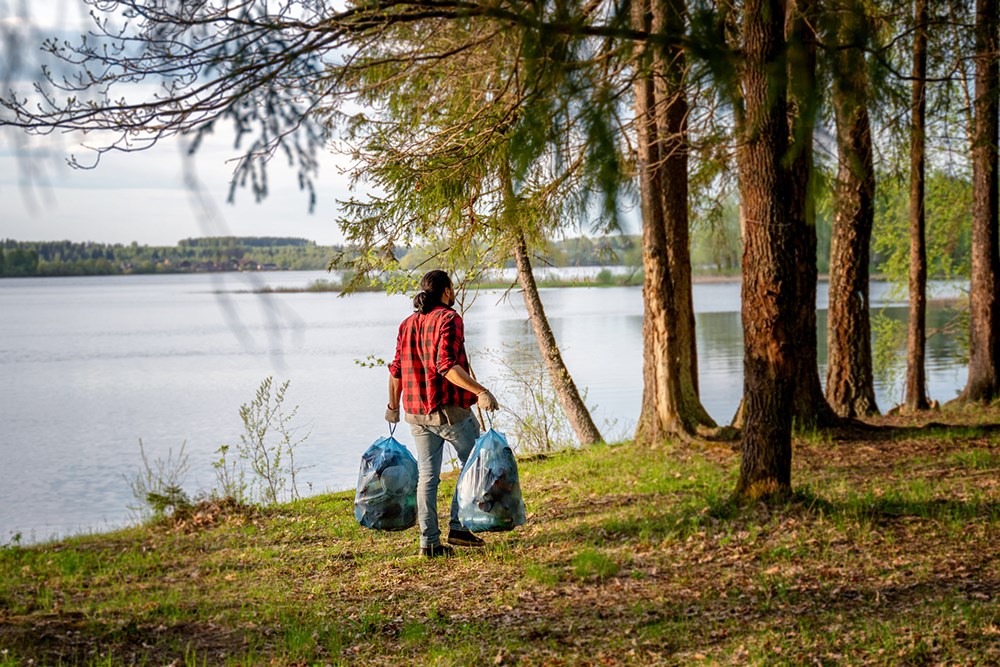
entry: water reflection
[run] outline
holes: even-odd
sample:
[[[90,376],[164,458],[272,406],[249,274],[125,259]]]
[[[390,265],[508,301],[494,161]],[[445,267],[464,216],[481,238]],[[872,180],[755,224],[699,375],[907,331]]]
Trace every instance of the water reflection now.
[[[703,405],[718,424],[730,423],[737,409],[742,391],[743,360],[742,337],[739,314],[735,312],[709,312],[696,314],[696,335],[699,371],[699,387]]]
[[[642,314],[641,291],[637,287],[580,290],[556,289],[542,290],[546,311],[564,358],[577,384],[588,392],[588,403],[594,406],[596,419],[635,425],[642,397]],[[700,390],[704,407],[718,423],[730,423],[742,396],[743,352],[738,283],[696,284],[694,295]],[[932,398],[944,402],[956,396],[964,384],[966,371],[959,343],[951,334],[935,334],[928,339],[926,357],[928,390]],[[504,341],[517,343],[520,365],[525,363],[524,355],[532,355],[536,362],[540,361],[531,330],[518,304],[511,301],[509,319],[502,320],[495,329],[490,323],[476,320],[487,313],[470,313],[470,331],[483,327],[491,346],[500,346]],[[890,372],[876,377],[876,398],[883,411],[901,402],[905,369],[905,350],[901,349]],[[817,354],[821,384],[826,382],[827,334],[826,288],[824,284],[817,299],[822,308],[817,311]],[[881,313],[905,326],[908,308],[892,304],[890,285],[875,283],[872,287],[872,302]],[[929,331],[943,328],[955,315],[947,308],[931,305],[927,320]]]

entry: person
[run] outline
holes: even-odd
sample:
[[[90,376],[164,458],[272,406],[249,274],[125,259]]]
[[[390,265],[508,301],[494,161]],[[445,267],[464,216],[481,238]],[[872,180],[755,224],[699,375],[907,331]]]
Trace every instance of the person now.
[[[441,543],[437,509],[437,496],[445,440],[453,445],[463,467],[480,432],[479,422],[470,408],[477,404],[482,410],[493,411],[499,407],[496,398],[470,375],[464,340],[464,321],[454,309],[455,294],[451,280],[446,271],[432,270],[422,278],[419,292],[413,300],[414,312],[400,324],[394,358],[389,367],[389,398],[385,418],[391,423],[398,423],[401,406],[404,410],[414,438],[418,464],[417,509],[420,534],[420,555],[430,558],[453,555],[453,548]],[[483,540],[463,527],[458,518],[458,500],[456,494],[452,498],[447,542],[451,545],[481,548]]]

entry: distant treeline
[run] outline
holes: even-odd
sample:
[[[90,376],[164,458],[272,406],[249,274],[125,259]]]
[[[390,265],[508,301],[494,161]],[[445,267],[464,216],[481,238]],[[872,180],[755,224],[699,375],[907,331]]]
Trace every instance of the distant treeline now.
[[[175,246],[158,246],[63,241],[29,242],[5,240],[0,245],[0,277],[136,274],[228,271],[325,270],[334,258],[350,258],[350,250],[338,245],[322,246],[306,239],[278,237],[208,237],[183,239]],[[557,266],[593,266],[623,264],[641,265],[641,244],[638,236],[621,235],[596,238],[573,238],[551,243],[539,255],[539,264]],[[420,266],[428,255],[422,249],[400,249],[398,253],[401,264],[408,268]]]
[[[317,247],[315,242],[306,239],[285,237],[204,237],[183,239],[177,243],[180,248],[190,247],[213,248],[239,246],[254,248],[287,246],[302,247]]]
[[[186,272],[285,270],[323,270],[332,259],[344,250],[339,246],[320,246],[306,239],[273,237],[210,237],[181,240],[176,246],[146,246],[133,242],[129,245],[63,241],[39,242],[3,241],[0,251],[0,274],[5,277],[171,273]]]

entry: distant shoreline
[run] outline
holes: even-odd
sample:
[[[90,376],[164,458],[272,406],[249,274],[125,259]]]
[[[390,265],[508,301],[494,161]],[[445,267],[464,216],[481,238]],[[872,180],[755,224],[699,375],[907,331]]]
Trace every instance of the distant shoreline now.
[[[597,275],[590,277],[561,278],[545,276],[542,268],[543,276],[536,275],[538,289],[575,288],[642,287],[642,274],[637,270],[628,274]],[[304,272],[315,273],[324,269],[299,269],[270,268],[257,270],[214,270],[208,271],[182,270],[152,273],[118,273],[71,275],[0,276],[0,280],[24,278],[46,278],[119,277],[149,275],[238,275],[251,274],[256,276]],[[217,293],[236,294],[288,294],[311,293],[340,293],[344,287],[339,280],[321,278],[302,286],[266,286],[254,289],[228,290],[217,290]],[[692,284],[739,284],[743,278],[738,274],[711,274],[697,273],[692,275]],[[506,290],[519,288],[516,278],[504,281],[494,280],[475,285],[476,289]],[[957,297],[928,297],[928,304],[938,307],[954,307],[963,300]],[[566,271],[601,268],[609,270],[627,268],[622,265],[588,266],[552,267]],[[359,292],[372,292],[381,291],[383,287],[366,285],[353,290]],[[885,275],[871,275],[871,282],[887,282]],[[829,283],[829,274],[818,274],[817,283]]]
[[[538,289],[574,288],[642,287],[642,274],[631,274],[624,281],[618,280],[624,276],[615,276],[609,281],[599,281],[593,278],[583,278],[569,279],[536,277]],[[225,291],[229,293],[278,294],[317,293],[340,293],[344,287],[338,282],[321,279],[304,286],[266,286],[258,289]],[[741,275],[721,274],[697,274],[692,276],[692,284],[740,284]],[[514,279],[509,281],[490,281],[474,285],[475,290],[496,290],[519,289],[518,282]],[[927,299],[929,305],[940,307],[953,307],[963,300],[956,297],[933,297]],[[366,286],[354,290],[358,292],[373,292],[380,291],[382,286]],[[819,274],[818,283],[829,283],[829,274]],[[886,282],[885,276],[873,276],[870,282]],[[577,267],[558,267],[562,268],[579,268]]]

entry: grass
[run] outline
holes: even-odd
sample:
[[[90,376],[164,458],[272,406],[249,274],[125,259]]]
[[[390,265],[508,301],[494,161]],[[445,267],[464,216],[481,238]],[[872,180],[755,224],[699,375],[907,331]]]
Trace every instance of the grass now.
[[[893,427],[867,432],[809,434],[795,440],[795,495],[782,505],[739,507],[729,502],[739,458],[730,445],[638,447],[630,443],[597,446],[520,462],[529,522],[512,533],[488,534],[485,550],[461,549],[453,560],[418,559],[416,531],[382,534],[359,528],[352,516],[353,493],[323,495],[255,513],[223,513],[210,525],[164,523],[44,545],[0,547],[0,667],[23,665],[439,665],[938,664],[1000,664],[1000,439],[983,420],[1000,418],[993,412],[953,428],[881,420]],[[445,494],[454,487],[454,473],[444,479]]]

